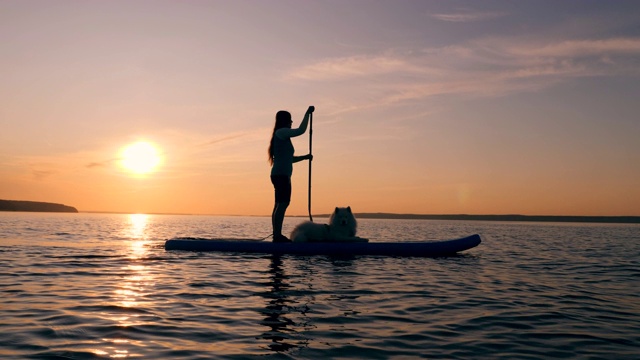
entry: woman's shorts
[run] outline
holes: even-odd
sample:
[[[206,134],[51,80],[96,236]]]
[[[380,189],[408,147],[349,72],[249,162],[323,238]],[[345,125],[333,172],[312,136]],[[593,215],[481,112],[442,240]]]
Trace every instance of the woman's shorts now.
[[[275,203],[289,203],[291,199],[291,194],[292,190],[291,181],[290,177],[285,175],[271,175],[271,181],[274,186],[275,192]]]

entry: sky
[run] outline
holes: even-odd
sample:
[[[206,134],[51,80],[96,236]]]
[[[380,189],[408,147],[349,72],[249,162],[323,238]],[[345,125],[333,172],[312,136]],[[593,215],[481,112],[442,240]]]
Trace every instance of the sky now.
[[[425,214],[640,215],[640,1],[556,0],[519,1],[341,0],[126,1],[0,0],[0,199],[56,202],[74,206],[81,211],[249,215],[270,215],[274,202],[266,151],[278,110],[290,110],[297,127],[309,105],[314,105],[312,150],[311,205],[313,214],[329,213],[337,206],[351,206],[354,211]],[[292,201],[287,215],[305,215],[308,207],[309,166],[307,161],[294,164]],[[157,151],[151,171],[141,174],[125,166],[125,147],[144,141]],[[309,133],[293,139],[297,156],[309,153]]]

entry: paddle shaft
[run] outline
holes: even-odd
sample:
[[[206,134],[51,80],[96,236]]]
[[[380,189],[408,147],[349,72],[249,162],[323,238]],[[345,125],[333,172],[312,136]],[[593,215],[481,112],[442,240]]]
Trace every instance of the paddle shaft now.
[[[310,158],[309,163],[308,186],[308,209],[310,221],[313,222],[313,220],[311,212],[311,190],[312,168],[312,161]],[[312,127],[313,113],[309,113],[309,155],[312,155],[312,139],[313,129]]]

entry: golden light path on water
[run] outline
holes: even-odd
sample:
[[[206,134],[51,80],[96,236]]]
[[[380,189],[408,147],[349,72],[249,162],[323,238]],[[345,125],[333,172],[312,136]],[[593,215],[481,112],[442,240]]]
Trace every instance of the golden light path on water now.
[[[129,214],[128,219],[128,224],[121,236],[128,243],[126,249],[129,260],[122,270],[126,274],[118,283],[113,293],[113,305],[114,311],[101,313],[101,316],[123,328],[127,328],[133,326],[142,325],[146,322],[140,319],[142,312],[137,310],[153,307],[152,303],[148,300],[144,300],[150,292],[155,283],[153,274],[148,270],[143,261],[135,261],[144,258],[149,240],[147,232],[150,216],[145,214]],[[103,348],[92,350],[96,355],[114,358],[142,357],[142,354],[131,353],[128,349],[134,348],[142,348],[146,345],[142,341],[120,338],[102,338]]]

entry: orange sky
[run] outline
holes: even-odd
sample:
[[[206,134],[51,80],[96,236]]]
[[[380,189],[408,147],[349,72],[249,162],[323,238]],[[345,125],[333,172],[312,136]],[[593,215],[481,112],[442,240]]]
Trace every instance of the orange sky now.
[[[564,1],[509,2],[371,1],[231,1],[225,2],[171,1],[86,2],[68,1],[2,1],[0,8],[0,199],[59,202],[87,211],[261,215],[270,214],[273,201],[266,150],[277,110],[290,110],[297,126],[308,105],[315,105],[313,145],[313,213],[329,213],[336,206],[351,205],[354,211],[435,214],[640,215],[640,107],[636,99],[640,89],[640,28],[637,17],[640,3]],[[153,171],[141,176],[121,166],[123,148],[140,140],[154,144],[162,161]],[[293,199],[288,215],[304,215],[307,211],[307,162],[294,164]],[[293,140],[299,156],[308,152],[307,134]]]

